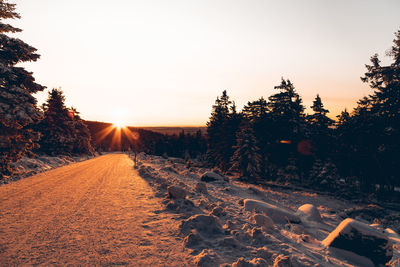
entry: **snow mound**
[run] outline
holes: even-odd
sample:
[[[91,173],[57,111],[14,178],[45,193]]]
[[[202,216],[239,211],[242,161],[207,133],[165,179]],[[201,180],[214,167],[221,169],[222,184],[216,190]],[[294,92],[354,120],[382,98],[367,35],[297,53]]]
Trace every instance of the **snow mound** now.
[[[300,221],[299,217],[295,215],[292,211],[282,208],[276,206],[262,201],[251,199],[245,199],[244,202],[244,206],[246,211],[253,211],[263,213],[268,216],[273,220],[273,222],[280,224],[285,224],[289,222],[294,223],[300,223]]]
[[[194,261],[195,265],[195,266],[202,267],[213,267],[218,266],[223,262],[221,258],[216,252],[211,249],[204,249],[201,253],[196,256]]]
[[[322,219],[320,214],[318,210],[314,205],[310,204],[305,204],[298,208],[298,209],[296,213],[299,217],[304,218],[309,221],[322,222]]]
[[[269,217],[265,215],[259,214],[255,214],[254,217],[253,217],[256,224],[261,227],[265,230],[275,229],[275,225],[272,219]]]
[[[177,199],[185,199],[187,195],[187,193],[185,189],[177,185],[172,185],[167,188],[168,195],[172,198]]]
[[[329,234],[327,238],[322,241],[322,244],[329,248],[330,247],[336,248],[352,252],[358,255],[368,258],[377,265],[381,264],[384,265],[389,262],[393,255],[393,251],[392,244],[386,236],[381,232],[361,222],[348,218],[341,222],[335,230]]]
[[[197,183],[195,188],[197,192],[205,194],[208,194],[207,186],[204,182],[201,182]]]
[[[182,233],[186,235],[187,234],[194,230],[198,231],[199,233],[207,236],[211,236],[218,235],[223,233],[223,230],[221,224],[219,220],[216,216],[210,215],[198,214],[192,216],[186,220],[182,222],[181,226],[180,227]]]

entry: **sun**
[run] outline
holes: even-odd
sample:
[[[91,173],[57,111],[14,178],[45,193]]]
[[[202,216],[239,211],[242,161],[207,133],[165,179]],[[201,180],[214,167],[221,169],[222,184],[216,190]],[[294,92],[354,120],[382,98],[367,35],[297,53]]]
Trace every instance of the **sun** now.
[[[121,120],[117,120],[119,121],[115,121],[113,124],[114,127],[119,129],[127,127],[126,126],[126,124]]]

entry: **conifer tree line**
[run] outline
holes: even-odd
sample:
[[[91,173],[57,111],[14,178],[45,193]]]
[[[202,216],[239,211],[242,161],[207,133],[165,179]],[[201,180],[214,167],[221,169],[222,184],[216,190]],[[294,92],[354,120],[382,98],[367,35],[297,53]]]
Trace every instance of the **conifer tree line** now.
[[[350,114],[346,109],[338,116],[336,121],[328,117],[329,112],[324,106],[321,97],[317,94],[311,108],[313,114],[306,114],[304,105],[292,82],[288,79],[282,79],[280,84],[275,87],[276,93],[268,97],[248,102],[239,113],[225,90],[212,107],[211,116],[207,124],[207,135],[208,139],[207,158],[210,165],[218,168],[225,172],[238,172],[244,181],[259,182],[265,180],[286,182],[330,190],[337,190],[342,187],[358,189],[363,192],[392,192],[396,186],[400,185],[400,29],[395,35],[394,44],[387,54],[392,60],[391,64],[382,67],[378,55],[371,56],[371,64],[366,66],[367,70],[361,81],[370,85],[372,93],[359,101],[357,106]]]
[[[49,98],[42,108],[37,107],[37,101],[32,94],[45,90],[44,86],[36,83],[32,73],[17,65],[22,62],[36,61],[40,56],[35,49],[19,39],[9,36],[10,33],[22,32],[18,29],[3,21],[7,19],[16,19],[21,17],[15,10],[15,4],[8,3],[4,0],[0,0],[0,178],[12,174],[12,164],[33,151],[48,154],[92,153],[90,141],[90,135],[87,128],[76,110],[66,108],[61,90],[53,89],[49,94]]]

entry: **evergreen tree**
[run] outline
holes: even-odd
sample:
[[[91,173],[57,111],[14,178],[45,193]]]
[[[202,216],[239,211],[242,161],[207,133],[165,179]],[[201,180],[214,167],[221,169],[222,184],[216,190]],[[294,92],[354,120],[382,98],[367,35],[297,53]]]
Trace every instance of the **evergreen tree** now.
[[[326,110],[318,93],[311,107],[314,112],[314,114],[307,116],[307,121],[309,125],[309,134],[314,145],[314,149],[318,157],[325,158],[330,153],[330,149],[332,138],[332,131],[329,127],[333,125],[335,122],[326,115],[330,111]]]
[[[5,175],[9,175],[12,172],[10,164],[17,161],[30,150],[34,147],[34,142],[38,140],[38,134],[31,130],[32,125],[38,123],[42,117],[40,110],[36,106],[36,99],[31,95],[46,88],[35,82],[31,72],[26,71],[23,67],[16,67],[18,63],[30,61],[36,61],[40,56],[35,53],[36,49],[30,46],[19,39],[10,37],[5,34],[10,33],[14,33],[21,32],[21,30],[3,22],[4,19],[11,19],[20,18],[19,14],[15,12],[15,4],[10,4],[3,0],[0,0],[0,178]]]
[[[60,89],[52,89],[49,93],[47,102],[43,104],[44,118],[38,126],[38,128],[41,134],[40,145],[41,146],[40,151],[52,155],[77,153],[75,154],[87,153],[92,154],[92,148],[90,143],[91,137],[86,125],[79,116],[75,109],[68,109],[65,105],[65,97]]]
[[[248,124],[244,124],[240,129],[237,134],[237,143],[235,147],[235,151],[231,159],[232,165],[231,169],[238,171],[243,179],[254,181],[258,176],[260,172],[261,161],[261,157],[259,153],[259,149],[256,142],[253,129]]]
[[[235,104],[230,101],[226,91],[223,92],[221,97],[218,97],[213,106],[210,119],[207,123],[208,150],[207,153],[208,161],[214,166],[219,167],[222,171],[227,171],[230,166],[230,159],[233,153],[233,147],[236,143],[236,132],[239,126],[241,119],[239,114],[237,113]]]
[[[325,189],[335,189],[337,186],[338,182],[340,178],[336,165],[330,160],[329,159],[324,162],[323,163],[320,159],[316,159],[314,163],[310,172],[309,176],[309,184],[314,187],[317,187]]]
[[[329,113],[329,110],[325,109],[319,94],[318,93],[311,107],[314,112],[314,114],[308,116],[308,120],[309,122],[316,130],[325,132],[328,128],[328,127],[333,125],[334,121],[327,116],[327,113]]]
[[[260,173],[264,178],[271,179],[272,177],[268,160],[271,151],[270,150],[271,145],[274,141],[271,135],[272,125],[271,117],[269,113],[269,109],[267,101],[262,97],[255,101],[250,102],[242,108],[242,116],[251,126],[254,131],[254,135],[260,149],[259,153],[261,157],[261,162]]]
[[[85,122],[80,118],[79,113],[74,107],[69,110],[70,114],[69,112],[70,115],[72,111],[75,131],[75,138],[76,140],[74,144],[73,153],[78,154],[93,154],[94,150],[91,144],[91,135],[89,130]]]
[[[280,86],[275,86],[275,89],[280,90],[280,92],[269,97],[268,107],[270,111],[271,123],[270,131],[272,144],[270,148],[271,154],[269,160],[280,166],[286,166],[290,157],[294,157],[297,150],[295,144],[304,137],[305,126],[304,121],[304,107],[301,99],[290,80],[286,80],[282,79]],[[281,144],[281,141],[287,142],[289,144]]]
[[[400,29],[395,35],[394,44],[387,55],[393,59],[392,63],[386,66],[382,66],[377,54],[371,57],[371,65],[366,65],[367,71],[362,79],[363,82],[368,83],[373,90],[372,94],[360,100],[352,118],[352,126],[350,131],[358,137],[354,142],[355,149],[353,154],[356,160],[355,166],[357,174],[360,178],[361,184],[370,189],[375,191],[375,183],[381,184],[381,188],[387,187],[387,189],[393,191],[395,185],[399,185],[398,177],[400,176],[400,158],[398,152],[400,149],[400,127]]]
[[[297,137],[302,131],[304,116],[304,106],[302,105],[302,101],[300,97],[297,93],[294,86],[290,80],[286,80],[282,79],[280,86],[275,86],[275,90],[276,89],[280,90],[280,92],[269,97],[269,101],[268,105],[273,119],[277,127],[280,140],[284,139],[289,140]]]
[[[337,116],[336,128],[334,138],[335,136],[335,148],[333,158],[335,163],[338,167],[338,171],[342,177],[348,177],[352,175],[353,164],[351,159],[353,155],[354,149],[355,139],[358,137],[353,134],[351,130],[352,126],[351,117],[346,108],[341,114]]]
[[[285,182],[295,183],[299,183],[300,181],[299,170],[297,166],[296,158],[292,157],[290,157],[286,166],[283,168],[278,169],[277,176],[278,176],[278,180]]]

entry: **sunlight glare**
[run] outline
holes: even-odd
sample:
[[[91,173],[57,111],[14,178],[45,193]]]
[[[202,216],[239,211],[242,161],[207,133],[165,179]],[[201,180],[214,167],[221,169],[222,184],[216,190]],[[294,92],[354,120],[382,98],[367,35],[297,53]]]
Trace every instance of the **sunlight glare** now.
[[[115,121],[113,124],[114,127],[119,129],[127,127],[126,126],[126,125],[123,121],[119,120],[120,121]]]

